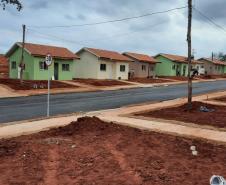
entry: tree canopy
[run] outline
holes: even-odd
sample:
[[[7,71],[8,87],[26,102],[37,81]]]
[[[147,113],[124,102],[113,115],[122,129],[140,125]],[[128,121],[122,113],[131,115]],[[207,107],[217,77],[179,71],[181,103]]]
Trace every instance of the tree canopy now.
[[[0,5],[3,9],[4,11],[5,9],[8,4],[15,5],[18,11],[20,11],[22,9],[22,5],[20,1],[21,0],[0,0]]]

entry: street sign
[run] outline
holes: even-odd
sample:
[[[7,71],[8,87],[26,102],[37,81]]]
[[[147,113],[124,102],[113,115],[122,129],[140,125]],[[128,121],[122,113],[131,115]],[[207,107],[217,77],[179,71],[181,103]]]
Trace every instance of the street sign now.
[[[50,66],[52,63],[52,56],[49,54],[48,54],[45,59],[45,62],[47,66]]]
[[[50,74],[49,67],[52,63],[52,58],[50,54],[48,54],[45,59],[45,62],[48,67],[48,88],[47,103],[47,117],[49,117],[50,102]]]

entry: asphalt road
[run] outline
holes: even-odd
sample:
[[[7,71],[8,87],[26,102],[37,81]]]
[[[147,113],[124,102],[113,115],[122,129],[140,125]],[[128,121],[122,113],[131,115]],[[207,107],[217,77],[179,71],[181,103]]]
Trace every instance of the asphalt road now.
[[[178,85],[173,85],[165,87],[140,88],[123,90],[111,91],[92,92],[84,93],[77,93],[63,94],[51,95],[50,102],[50,115],[54,115],[77,112],[82,111],[92,111],[106,109],[116,108],[127,105],[147,102],[148,101],[160,101],[173,99],[181,97],[185,97],[187,94],[187,84],[182,84]],[[47,95],[41,95],[39,96],[35,96],[14,98],[0,99],[0,123],[4,123],[14,121],[19,121],[27,119],[31,119],[46,116],[46,107]],[[193,93],[197,95],[197,94],[201,94],[221,90],[226,90],[226,80],[224,81],[207,82],[197,83],[193,84]]]

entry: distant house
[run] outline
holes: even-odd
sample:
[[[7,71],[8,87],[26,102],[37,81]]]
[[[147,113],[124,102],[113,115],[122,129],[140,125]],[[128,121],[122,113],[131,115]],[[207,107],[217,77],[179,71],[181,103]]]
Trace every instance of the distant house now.
[[[66,48],[51,46],[35,44],[27,43],[25,45],[24,59],[25,69],[22,77],[26,80],[48,80],[48,69],[44,61],[47,54],[51,55],[53,59],[53,63],[49,68],[51,76],[54,76],[55,80],[71,80],[73,77],[73,66],[76,59],[80,58],[67,49]],[[22,43],[15,43],[6,54],[6,57],[8,57],[9,63],[9,77],[15,79],[19,78],[20,69],[19,64],[20,64],[22,49]]]
[[[76,53],[80,58],[80,60],[76,61],[75,66],[74,77],[76,78],[89,79],[128,79],[129,68],[129,64],[131,60],[125,56],[119,53],[118,52],[105,50],[92,48],[87,48],[85,47],[80,50]]]
[[[155,56],[155,59],[161,63],[156,64],[156,75],[161,76],[187,76],[188,72],[188,62],[187,57],[183,56],[168,54],[159,54]],[[195,60],[192,60],[192,68],[198,70],[199,74],[203,74],[204,73],[204,69],[203,62]]]
[[[210,75],[218,75],[225,74],[226,72],[226,62],[221,61],[213,58],[214,59],[208,58],[201,58],[198,60],[204,63],[205,73],[205,74]]]
[[[156,59],[148,55],[135,53],[127,52],[123,53],[123,55],[124,55],[134,61],[129,63],[129,77],[132,78],[144,78],[151,77],[155,76],[155,67],[158,62]]]
[[[0,78],[8,78],[9,74],[8,60],[7,59],[3,54],[0,54]]]

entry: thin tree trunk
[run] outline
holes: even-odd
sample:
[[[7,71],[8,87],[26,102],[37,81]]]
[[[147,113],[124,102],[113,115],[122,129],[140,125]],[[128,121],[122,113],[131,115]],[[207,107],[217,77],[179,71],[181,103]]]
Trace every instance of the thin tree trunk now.
[[[191,68],[191,54],[192,50],[191,43],[191,34],[192,18],[192,0],[188,0],[188,26],[187,35],[188,51],[188,108],[189,110],[192,109],[192,85]]]

